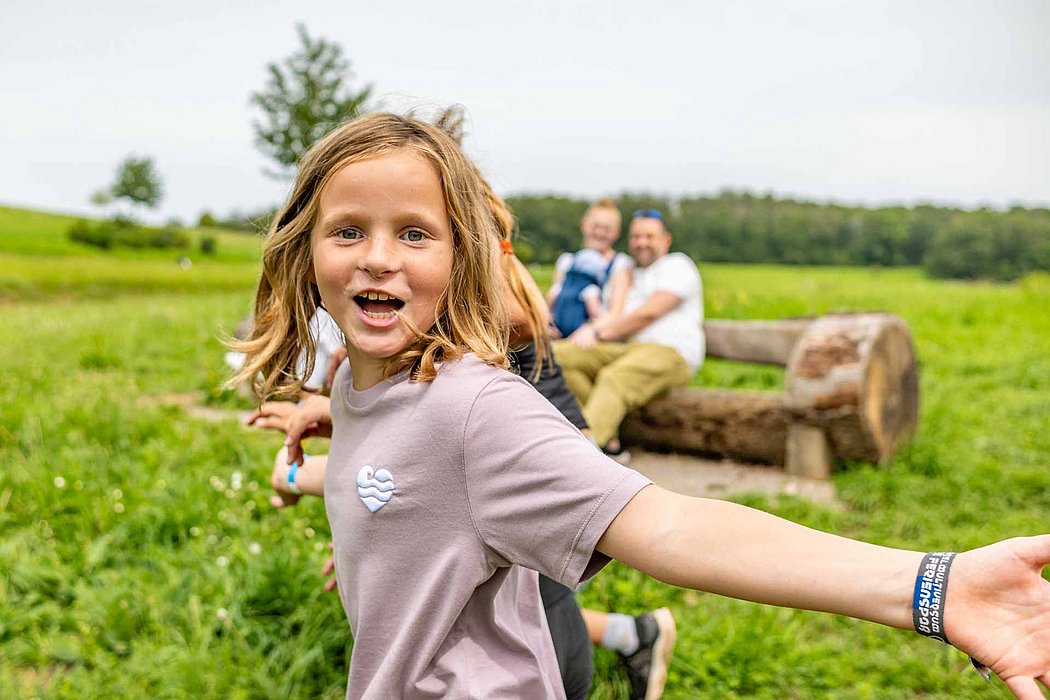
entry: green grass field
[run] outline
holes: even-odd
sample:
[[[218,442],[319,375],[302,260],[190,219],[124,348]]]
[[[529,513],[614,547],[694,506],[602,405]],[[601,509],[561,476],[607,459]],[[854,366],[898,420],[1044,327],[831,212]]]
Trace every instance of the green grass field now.
[[[278,512],[267,504],[269,465],[280,440],[276,435],[193,418],[170,398],[190,393],[200,401],[233,407],[238,401],[216,388],[225,375],[218,336],[247,312],[251,300],[259,239],[223,233],[217,258],[181,270],[170,253],[141,256],[102,254],[65,241],[66,219],[0,208],[0,305],[5,332],[0,371],[0,698],[341,698],[351,641],[337,597],[321,590],[329,527],[319,500]],[[1013,285],[934,283],[914,269],[801,268],[702,265],[708,316],[738,318],[776,318],[844,309],[882,309],[901,314],[914,332],[921,368],[921,425],[915,441],[885,467],[848,465],[833,478],[842,508],[821,507],[791,497],[739,499],[812,526],[879,543],[921,549],[974,547],[1010,535],[1043,532],[1050,512],[1050,276],[1031,276]],[[832,616],[758,606],[665,586],[614,563],[580,593],[584,605],[635,613],[665,604],[674,609],[680,633],[666,698],[1006,698],[1005,686],[980,680],[960,653],[918,636]],[[777,372],[710,360],[697,378],[706,385],[775,388],[781,380]],[[619,698],[627,687],[610,653],[598,652],[594,698]]]

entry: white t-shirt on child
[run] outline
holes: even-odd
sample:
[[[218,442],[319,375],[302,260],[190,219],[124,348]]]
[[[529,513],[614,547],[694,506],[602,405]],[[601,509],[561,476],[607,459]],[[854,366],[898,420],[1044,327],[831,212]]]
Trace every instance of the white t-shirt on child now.
[[[332,531],[339,593],[355,638],[347,688],[348,698],[564,698],[564,691],[539,592],[536,570],[571,587],[600,570],[609,559],[593,549],[611,521],[649,480],[604,456],[524,379],[469,356],[443,365],[432,383],[409,381],[404,373],[362,392],[353,390],[349,365],[341,366],[332,390],[333,439],[325,478],[325,503]]]
[[[621,252],[615,252],[610,268],[609,263],[598,251],[591,249],[582,249],[574,253],[562,253],[557,259],[555,265],[555,276],[563,279],[579,256],[584,256],[583,261],[586,269],[598,265],[597,272],[602,275],[608,266],[609,275],[601,291],[601,301],[603,308],[607,309],[610,301],[610,286],[607,282],[620,270],[631,270],[636,264],[631,256]],[[594,286],[590,285],[581,292],[581,300],[584,300],[584,294],[594,293]],[[552,286],[552,292],[556,295],[560,289],[560,283]]]

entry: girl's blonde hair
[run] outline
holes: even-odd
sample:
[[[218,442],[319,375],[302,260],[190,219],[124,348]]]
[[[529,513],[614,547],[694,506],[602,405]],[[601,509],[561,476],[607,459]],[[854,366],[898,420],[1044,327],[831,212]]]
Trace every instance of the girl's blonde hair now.
[[[545,299],[533,280],[524,278],[529,273],[516,258],[513,252],[513,242],[516,232],[515,218],[504,200],[495,194],[488,182],[482,178],[482,183],[486,191],[491,214],[494,220],[502,252],[501,268],[512,296],[525,314],[531,337],[538,350],[536,366],[533,373],[532,382],[541,376],[544,361],[552,361],[549,329],[549,317]],[[465,134],[465,114],[461,106],[453,105],[442,110],[435,119],[435,125],[461,145]]]
[[[473,163],[463,153],[456,141],[441,129],[415,118],[378,112],[346,123],[316,142],[301,160],[291,195],[272,223],[262,253],[262,272],[255,299],[253,332],[248,339],[230,344],[247,356],[231,384],[248,381],[259,398],[294,396],[313,369],[315,346],[310,333],[310,319],[321,304],[318,288],[309,281],[313,265],[310,233],[317,219],[321,191],[335,172],[347,165],[408,148],[432,164],[440,178],[453,235],[454,255],[449,283],[437,305],[437,318],[431,329],[415,329],[418,341],[387,363],[387,377],[408,368],[417,381],[432,381],[440,362],[459,358],[467,350],[491,365],[507,368],[508,322],[499,275],[500,233],[493,211],[491,190]]]

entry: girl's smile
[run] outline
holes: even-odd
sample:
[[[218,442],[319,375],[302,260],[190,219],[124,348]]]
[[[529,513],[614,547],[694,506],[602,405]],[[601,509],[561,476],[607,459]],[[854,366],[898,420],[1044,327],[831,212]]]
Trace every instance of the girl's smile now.
[[[439,313],[438,306],[450,279],[453,253],[453,235],[438,171],[422,155],[402,148],[380,156],[347,164],[335,172],[321,191],[317,223],[311,233],[313,273],[323,304],[346,335],[355,389],[366,389],[381,380],[387,359],[397,356],[414,342],[418,333],[431,329]]]

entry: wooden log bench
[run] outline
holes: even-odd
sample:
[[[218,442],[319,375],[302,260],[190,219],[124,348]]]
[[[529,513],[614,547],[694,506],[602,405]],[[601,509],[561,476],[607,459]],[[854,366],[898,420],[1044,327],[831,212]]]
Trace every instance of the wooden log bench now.
[[[903,319],[887,313],[828,314],[817,318],[770,321],[707,320],[704,324],[708,356],[787,367],[783,393],[709,389],[694,387],[673,390],[627,416],[620,431],[622,443],[652,451],[687,453],[783,466],[791,474],[812,478],[828,478],[837,459],[879,463],[889,458],[914,432],[918,417],[918,381],[913,341]]]

